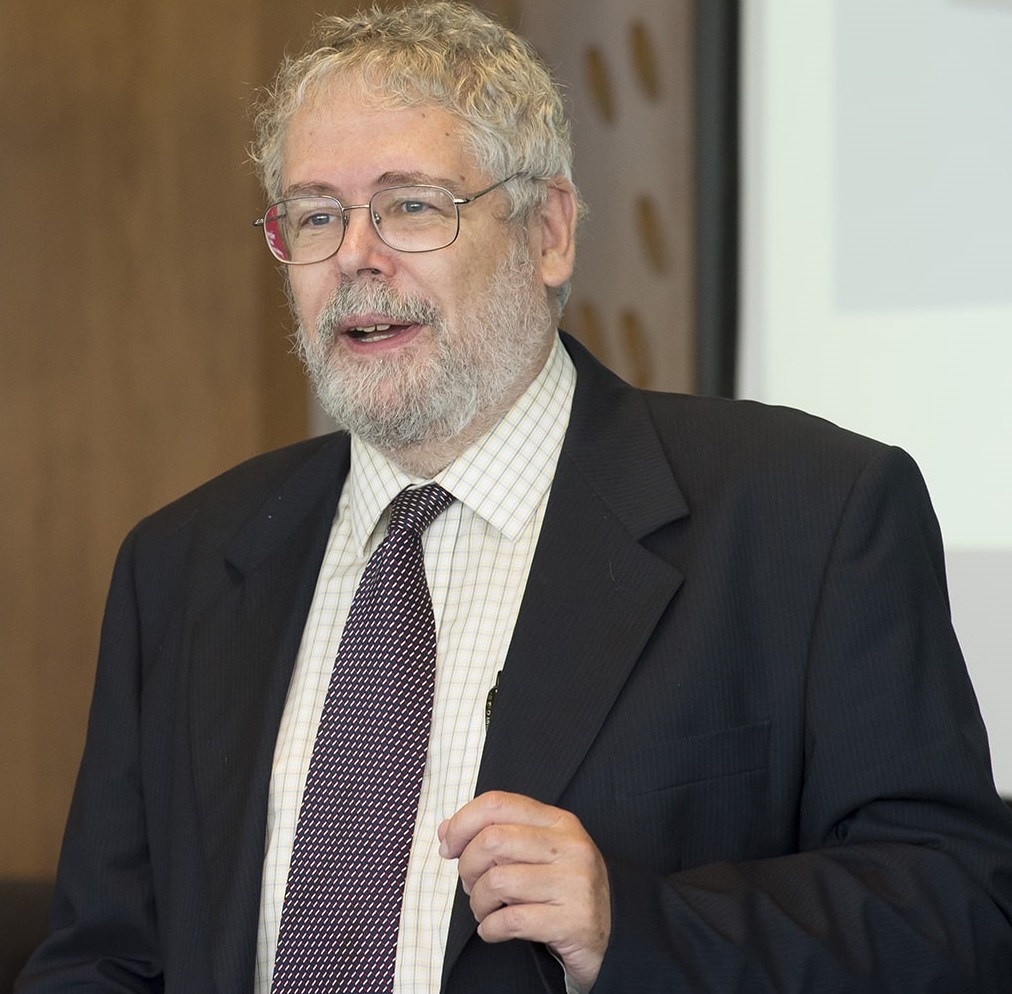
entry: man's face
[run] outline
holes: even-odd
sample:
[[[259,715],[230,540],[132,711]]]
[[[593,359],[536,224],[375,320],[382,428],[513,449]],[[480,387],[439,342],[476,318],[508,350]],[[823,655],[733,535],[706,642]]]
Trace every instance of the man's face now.
[[[531,382],[546,358],[552,340],[553,320],[547,304],[538,219],[521,228],[503,223],[507,195],[499,189],[462,208],[459,238],[450,246],[430,253],[402,253],[382,243],[365,210],[352,211],[340,251],[328,261],[288,269],[303,353],[323,405],[339,423],[387,452],[455,438],[475,424],[490,426]],[[479,172],[461,146],[454,117],[438,107],[377,109],[354,83],[331,84],[295,116],[287,136],[284,172],[285,197],[303,193],[332,195],[347,205],[365,204],[377,190],[405,183],[439,185],[462,197],[500,180]]]

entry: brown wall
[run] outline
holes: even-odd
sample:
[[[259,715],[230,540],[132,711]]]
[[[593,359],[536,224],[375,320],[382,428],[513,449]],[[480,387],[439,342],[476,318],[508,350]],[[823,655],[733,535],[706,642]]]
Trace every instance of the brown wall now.
[[[275,275],[251,222],[262,204],[243,158],[250,131],[244,112],[251,84],[264,80],[281,47],[268,1],[260,15],[247,4],[197,0],[88,0],[5,0],[0,15],[0,185],[0,470],[4,506],[0,531],[0,875],[45,875],[52,871],[84,731],[102,603],[117,543],[135,519],[245,456],[303,433],[305,404],[300,371],[287,353],[285,314]]]

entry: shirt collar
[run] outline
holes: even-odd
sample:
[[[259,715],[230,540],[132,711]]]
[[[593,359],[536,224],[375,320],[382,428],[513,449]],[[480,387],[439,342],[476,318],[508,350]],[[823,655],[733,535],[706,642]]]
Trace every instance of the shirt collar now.
[[[550,488],[568,424],[576,378],[574,365],[556,334],[553,348],[540,373],[497,424],[434,478],[463,504],[512,541],[535,513]],[[405,473],[368,444],[352,436],[351,463],[347,486],[354,544],[363,553],[391,501],[404,487],[421,482]]]

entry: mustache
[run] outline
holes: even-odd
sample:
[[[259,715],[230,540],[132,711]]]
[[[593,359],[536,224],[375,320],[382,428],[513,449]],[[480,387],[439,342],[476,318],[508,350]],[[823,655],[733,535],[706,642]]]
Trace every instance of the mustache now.
[[[327,346],[332,343],[341,324],[351,315],[373,312],[379,312],[390,317],[395,324],[423,324],[434,328],[442,324],[443,318],[441,311],[432,301],[420,295],[400,292],[385,282],[349,282],[342,283],[333,291],[318,315],[315,324],[316,337],[321,346]]]

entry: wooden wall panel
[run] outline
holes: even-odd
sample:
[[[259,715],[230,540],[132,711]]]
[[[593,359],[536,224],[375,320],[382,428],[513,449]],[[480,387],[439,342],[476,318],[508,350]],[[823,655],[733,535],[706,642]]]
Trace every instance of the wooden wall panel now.
[[[605,363],[634,385],[655,389],[691,391],[696,388],[696,271],[695,66],[696,0],[667,0],[662,5],[648,0],[562,0],[538,4],[531,1],[524,14],[525,28],[567,86],[565,92],[573,118],[574,178],[590,209],[580,232],[572,296],[562,324],[586,343]]]
[[[304,431],[304,392],[285,340],[286,322],[272,266],[251,223],[262,203],[244,160],[249,131],[245,111],[250,85],[263,79],[261,27],[246,3],[136,0],[6,0],[0,12],[0,186],[5,192],[0,232],[0,465],[4,503],[0,534],[0,875],[47,875],[53,867],[83,738],[102,605],[116,546],[134,520],[232,463]],[[287,366],[295,385],[265,371]]]

